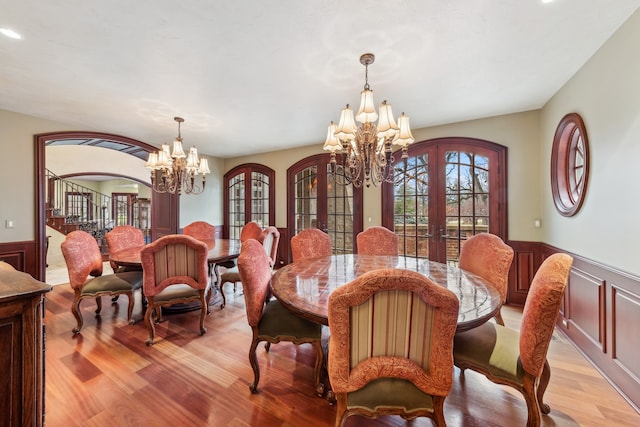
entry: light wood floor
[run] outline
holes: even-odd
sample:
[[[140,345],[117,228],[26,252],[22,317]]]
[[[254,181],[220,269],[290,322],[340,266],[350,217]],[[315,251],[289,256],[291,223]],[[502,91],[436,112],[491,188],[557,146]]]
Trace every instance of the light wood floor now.
[[[70,310],[72,293],[68,285],[57,285],[47,297],[45,322],[47,329],[46,362],[46,423],[48,427],[91,426],[296,426],[313,427],[334,425],[335,408],[314,394],[312,379],[313,352],[308,344],[298,347],[288,343],[273,344],[268,354],[261,345],[258,350],[261,375],[258,394],[250,394],[248,386],[254,377],[247,358],[251,333],[246,321],[242,291],[233,294],[230,285],[227,290],[227,307],[222,311],[217,304],[206,321],[208,332],[201,337],[198,332],[198,312],[167,316],[157,328],[156,345],[146,348],[147,331],[142,321],[140,303],[136,302],[135,315],[139,322],[132,326],[126,323],[126,297],[121,297],[116,306],[104,297],[101,319],[94,318],[95,302],[87,300],[81,304],[85,323],[81,334],[74,336],[71,331],[76,324]],[[552,341],[549,357],[553,375],[545,398],[552,408],[550,416],[543,416],[543,426],[640,426],[640,416],[561,335]],[[445,404],[445,415],[449,426],[524,426],[526,422],[526,407],[518,392],[491,383],[476,373],[467,371],[463,379],[456,368],[453,389]],[[430,419],[419,419],[409,424],[398,417],[382,417],[374,421],[354,416],[347,419],[346,426],[432,426]],[[520,317],[519,308],[505,307],[504,312],[507,325],[517,327]]]

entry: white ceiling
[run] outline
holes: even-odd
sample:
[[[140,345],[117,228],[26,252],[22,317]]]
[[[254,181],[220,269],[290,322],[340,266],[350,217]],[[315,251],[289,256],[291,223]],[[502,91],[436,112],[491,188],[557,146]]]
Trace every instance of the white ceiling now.
[[[357,108],[364,81],[364,68],[358,61],[363,52],[374,52],[377,61],[369,67],[369,81],[378,104],[387,98],[397,116],[404,111],[411,119],[412,128],[417,128],[540,108],[595,52],[640,5],[640,0],[556,0],[545,5],[541,0],[388,0],[377,1],[317,0],[172,1],[168,0],[68,0],[62,1],[0,0],[0,27],[12,28],[24,37],[15,41],[0,35],[0,108],[67,123],[75,130],[98,130],[134,138],[158,146],[173,139],[178,132],[173,116],[183,116],[182,135],[187,146],[195,144],[200,151],[213,156],[226,157],[312,144],[323,144],[328,122],[339,118],[339,111],[347,102]]]

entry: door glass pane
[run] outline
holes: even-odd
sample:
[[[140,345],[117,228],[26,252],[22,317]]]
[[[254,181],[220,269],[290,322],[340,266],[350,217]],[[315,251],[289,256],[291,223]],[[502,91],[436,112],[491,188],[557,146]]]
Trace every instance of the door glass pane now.
[[[243,172],[236,175],[229,180],[229,239],[239,239],[242,228],[245,223],[244,207],[245,205],[245,174]]]
[[[294,182],[296,198],[295,199],[294,226],[295,234],[304,229],[309,228],[317,228],[317,213],[317,167],[315,165],[304,169],[296,174]]]
[[[478,233],[488,231],[489,217],[488,207],[489,199],[489,158],[468,152],[448,151],[445,155],[445,167],[446,233],[447,237],[446,248],[446,259],[448,263],[457,263],[460,248],[466,239]]]
[[[399,239],[399,253],[403,255],[415,256],[425,258],[429,258],[429,197],[428,164],[427,154],[408,158],[406,163],[400,162],[395,167],[394,192],[394,229]]]
[[[251,221],[257,222],[260,226],[264,228],[269,226],[269,179],[267,175],[259,172],[252,172],[251,179],[252,186],[251,205]]]
[[[330,237],[334,254],[353,253],[353,237],[354,233],[353,226],[353,185],[346,185],[336,184],[336,180],[342,182],[341,178],[336,178],[332,175],[329,163],[327,167],[327,227],[326,231]],[[338,167],[335,173],[338,175],[342,173],[342,169]]]

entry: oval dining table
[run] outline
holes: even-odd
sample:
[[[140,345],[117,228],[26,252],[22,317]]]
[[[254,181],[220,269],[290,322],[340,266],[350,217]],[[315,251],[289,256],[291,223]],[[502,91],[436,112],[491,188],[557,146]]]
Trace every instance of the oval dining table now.
[[[321,324],[328,325],[328,299],[332,291],[366,272],[377,269],[397,268],[415,271],[424,275],[433,281],[451,290],[459,299],[459,312],[457,326],[457,332],[468,330],[483,324],[496,315],[502,303],[500,293],[479,276],[454,266],[419,258],[400,256],[383,256],[344,254],[307,259],[289,264],[277,270],[271,281],[272,294],[288,309],[302,317]]]

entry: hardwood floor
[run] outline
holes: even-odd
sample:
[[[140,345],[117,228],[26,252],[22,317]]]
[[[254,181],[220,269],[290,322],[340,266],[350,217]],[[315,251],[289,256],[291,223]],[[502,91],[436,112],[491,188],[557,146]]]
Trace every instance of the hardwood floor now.
[[[169,315],[156,328],[156,344],[146,347],[147,330],[142,320],[139,295],[134,312],[137,323],[131,326],[126,321],[126,297],[121,297],[115,306],[104,297],[101,318],[94,318],[95,303],[86,299],[81,305],[84,321],[82,333],[75,336],[71,332],[76,323],[70,311],[72,293],[69,285],[57,285],[47,297],[45,322],[47,329],[46,358],[46,426],[261,426],[333,426],[336,409],[315,394],[312,382],[314,354],[310,345],[297,346],[287,343],[273,344],[268,354],[261,345],[258,350],[261,373],[257,394],[251,394],[248,387],[254,377],[248,359],[251,331],[246,321],[243,296],[227,288],[227,306],[221,311],[217,303],[206,320],[207,334],[199,336],[198,312]],[[543,426],[640,426],[640,416],[561,335],[557,333],[548,353],[553,375],[545,397],[551,408],[551,414],[543,417]],[[455,369],[453,391],[444,404],[448,426],[525,426],[527,413],[523,398],[514,390],[493,384],[476,373],[467,371],[463,376]],[[421,418],[409,423],[398,417],[383,417],[373,420],[354,416],[347,419],[345,427],[368,426],[432,426],[431,420]],[[517,327],[520,317],[519,308],[504,307],[503,315],[508,326]]]

